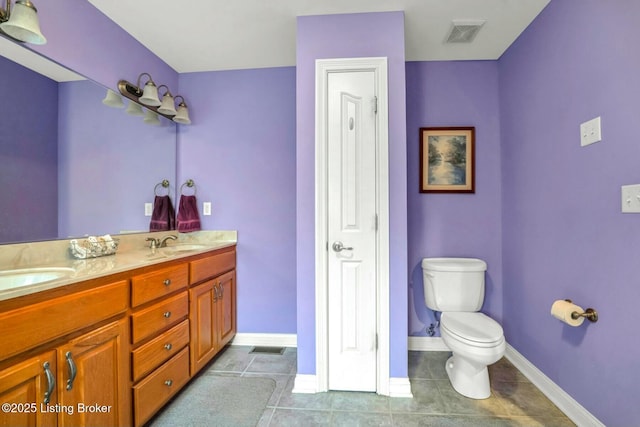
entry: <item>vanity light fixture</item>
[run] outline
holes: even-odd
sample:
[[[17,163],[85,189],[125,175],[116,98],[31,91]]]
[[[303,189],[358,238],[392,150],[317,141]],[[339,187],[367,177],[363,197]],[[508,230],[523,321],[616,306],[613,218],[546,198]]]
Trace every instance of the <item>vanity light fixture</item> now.
[[[177,112],[175,108],[174,99],[169,89],[166,85],[162,85],[158,87],[158,92],[162,87],[166,88],[166,92],[163,94],[161,105],[157,108],[159,113],[171,116],[176,116]]]
[[[107,92],[105,97],[102,101],[103,104],[114,108],[124,108],[124,104],[120,95],[119,95],[111,89],[107,89]]]
[[[45,44],[47,40],[41,31],[37,14],[37,10],[30,0],[19,0],[15,1],[14,10],[11,9],[11,0],[6,0],[6,5],[3,10],[0,6],[0,31],[15,40],[32,44],[41,45]]]
[[[154,81],[149,73],[143,73],[138,77],[136,85],[125,80],[118,81],[118,89],[122,95],[131,101],[126,111],[130,114],[136,115],[137,109],[131,104],[136,103],[168,119],[181,124],[191,124],[188,109],[185,101],[182,96],[173,96],[168,86],[164,85],[156,86]],[[145,75],[148,79],[145,84],[143,89],[140,88],[141,80]],[[175,103],[179,97],[181,101],[176,109]],[[158,98],[158,94],[162,95],[162,101]]]
[[[157,114],[151,110],[147,110],[144,117],[143,122],[150,125],[160,125],[161,123],[159,118]]]
[[[143,111],[141,106],[135,102],[131,101],[130,101],[125,111],[128,114],[134,116],[144,116],[145,114]]]
[[[181,98],[182,100],[178,106],[177,113],[173,118],[174,122],[182,124],[191,124],[191,119],[190,121],[188,109],[183,97],[179,95],[174,98]]]
[[[145,84],[142,96],[140,96],[138,100],[143,104],[149,106],[157,107],[161,105],[161,103],[158,97],[158,89],[155,84],[150,74],[146,73],[142,73],[138,78],[137,85],[139,89],[142,76],[148,76],[149,80]]]

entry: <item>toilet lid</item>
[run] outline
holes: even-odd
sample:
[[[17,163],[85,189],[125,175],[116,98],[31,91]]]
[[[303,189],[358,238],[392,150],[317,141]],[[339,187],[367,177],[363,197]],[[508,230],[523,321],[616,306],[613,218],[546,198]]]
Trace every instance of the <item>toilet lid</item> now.
[[[476,312],[447,312],[442,314],[441,319],[441,327],[445,329],[451,334],[459,337],[464,340],[480,343],[491,343],[499,341],[503,338],[503,329],[496,321],[482,313]]]

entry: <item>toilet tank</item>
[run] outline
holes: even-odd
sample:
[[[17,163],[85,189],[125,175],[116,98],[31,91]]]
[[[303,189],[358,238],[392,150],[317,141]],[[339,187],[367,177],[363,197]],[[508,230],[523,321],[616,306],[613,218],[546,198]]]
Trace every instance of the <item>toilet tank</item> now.
[[[430,309],[443,312],[452,311],[459,311],[472,312],[479,311],[483,303],[484,295],[485,273],[487,266],[483,260],[472,258],[424,258],[422,262],[425,303]]]

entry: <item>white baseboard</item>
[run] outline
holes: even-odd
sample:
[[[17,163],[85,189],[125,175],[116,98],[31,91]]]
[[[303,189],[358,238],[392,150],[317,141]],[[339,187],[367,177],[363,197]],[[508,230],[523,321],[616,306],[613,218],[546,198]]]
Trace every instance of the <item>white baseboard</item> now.
[[[601,422],[574,399],[517,351],[511,345],[507,344],[505,357],[543,393],[570,419],[579,426],[600,427],[606,426]]]
[[[450,351],[450,350],[441,337],[434,337],[408,336],[408,350],[413,351]]]
[[[231,343],[232,346],[236,345],[251,346],[262,346],[285,347],[297,347],[297,334],[275,334],[253,333],[237,333]]]
[[[297,374],[294,381],[294,385],[292,393],[315,394],[317,391],[318,380],[316,375],[302,374]]]
[[[389,380],[389,396],[396,398],[414,398],[411,390],[411,385],[408,377],[402,378],[398,377],[398,378],[391,377]]]

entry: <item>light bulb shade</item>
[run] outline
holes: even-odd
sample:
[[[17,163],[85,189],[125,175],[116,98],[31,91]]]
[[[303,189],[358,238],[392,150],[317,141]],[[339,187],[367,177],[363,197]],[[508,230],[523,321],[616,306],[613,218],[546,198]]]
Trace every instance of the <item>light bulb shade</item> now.
[[[143,122],[152,125],[160,125],[161,123],[158,115],[154,112],[150,110],[147,110],[144,117]]]
[[[161,103],[158,97],[158,90],[154,83],[150,79],[145,85],[143,92],[143,94],[139,99],[140,102],[145,105],[157,107],[161,105]]]
[[[0,28],[4,33],[17,40],[38,45],[46,44],[46,39],[40,30],[39,21],[37,15],[37,10],[29,0],[17,0],[12,10],[8,21],[0,24]]]
[[[142,109],[142,107],[138,104],[132,101],[131,100],[128,104],[127,109],[124,111],[128,114],[134,116],[144,116],[145,114]]]
[[[103,104],[110,107],[115,108],[124,108],[124,104],[120,95],[119,95],[110,89],[107,89],[107,93],[105,98],[102,101]]]
[[[165,93],[164,97],[163,95],[161,106],[156,110],[160,113],[167,115],[173,116],[177,114],[177,112],[175,108],[174,99],[169,93]]]
[[[180,103],[177,110],[177,114],[173,117],[173,121],[177,123],[184,124],[191,124],[191,120],[190,120],[187,106],[183,103]]]

